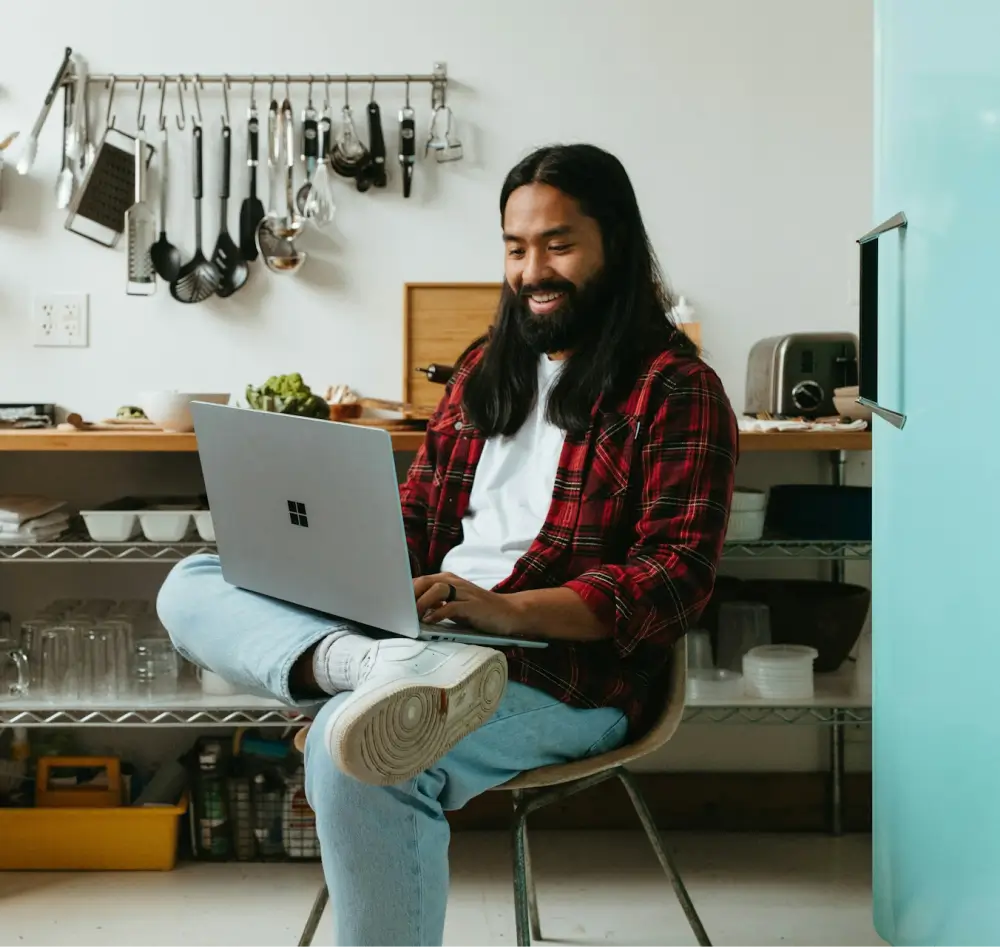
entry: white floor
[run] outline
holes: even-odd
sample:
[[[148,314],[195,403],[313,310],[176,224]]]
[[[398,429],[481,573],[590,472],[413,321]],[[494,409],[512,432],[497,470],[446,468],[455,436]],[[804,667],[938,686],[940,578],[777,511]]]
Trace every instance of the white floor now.
[[[0,945],[295,945],[321,878],[317,865],[213,865],[188,863],[169,874],[0,873]],[[880,945],[871,923],[871,838],[735,834],[670,836],[682,874],[711,939],[717,945]],[[548,942],[564,944],[673,945],[695,942],[643,836],[629,833],[537,832],[532,839],[543,934]],[[444,943],[467,945],[514,944],[514,931],[508,842],[505,834],[459,833],[453,842],[453,883]],[[329,914],[325,915],[314,943],[330,945]]]

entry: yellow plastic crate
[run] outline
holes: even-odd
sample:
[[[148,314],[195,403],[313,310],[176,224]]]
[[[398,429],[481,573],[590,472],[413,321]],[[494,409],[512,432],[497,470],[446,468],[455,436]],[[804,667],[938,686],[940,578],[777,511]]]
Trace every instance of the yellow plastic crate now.
[[[180,820],[189,807],[186,794],[176,806],[156,806],[104,808],[0,809],[0,870],[134,870],[167,871],[175,868]]]

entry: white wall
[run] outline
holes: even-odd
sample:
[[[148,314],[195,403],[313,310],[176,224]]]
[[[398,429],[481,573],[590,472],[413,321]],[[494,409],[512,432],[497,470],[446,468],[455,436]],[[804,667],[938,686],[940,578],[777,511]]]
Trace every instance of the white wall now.
[[[92,417],[103,417],[147,387],[237,391],[276,372],[301,371],[316,388],[344,381],[370,395],[400,395],[402,283],[409,280],[497,280],[503,271],[496,200],[506,170],[531,147],[551,141],[589,140],[614,150],[630,170],[653,242],[672,281],[699,309],[707,352],[740,409],[746,352],[756,338],[793,330],[853,329],[851,240],[870,223],[872,37],[870,0],[626,0],[615,6],[595,0],[551,0],[528,7],[490,2],[385,0],[377,5],[290,7],[253,0],[227,4],[174,0],[167,16],[149,5],[140,13],[122,0],[52,1],[22,8],[0,72],[0,136],[16,126],[26,135],[66,42],[85,53],[94,72],[425,72],[435,59],[447,60],[466,161],[442,168],[419,164],[413,200],[401,199],[397,174],[388,193],[361,195],[339,186],[339,211],[333,236],[308,240],[313,257],[298,279],[255,272],[252,283],[233,299],[184,308],[162,291],[149,301],[124,295],[124,257],[66,232],[54,204],[61,112],[53,109],[31,177],[6,173],[0,223],[0,400],[51,399]],[[111,457],[8,457],[0,466],[0,492],[29,486],[92,501],[120,492],[140,477],[148,490],[191,484],[198,477],[193,458]],[[810,769],[824,765],[825,737],[812,729],[685,727],[658,766],[706,769]],[[0,569],[0,602],[28,609],[50,594],[42,580],[109,595],[115,582],[152,589],[159,566]],[[92,347],[78,350],[33,349],[29,325],[32,296],[37,290],[90,292]],[[170,232],[187,255],[192,248],[187,138],[174,132]],[[757,458],[741,463],[740,480],[749,484],[824,476],[816,457]],[[397,144],[393,116],[403,91],[391,87],[380,95],[390,152]],[[135,90],[115,96],[119,126],[132,130]],[[202,94],[208,132],[218,129],[218,90]],[[422,147],[429,92],[414,89]],[[217,232],[216,204],[206,201],[206,244]],[[207,159],[208,194],[215,192],[217,151]],[[233,118],[245,114],[246,91],[233,94]],[[852,472],[852,482],[868,481],[866,459]],[[242,153],[242,134],[236,129],[234,168]],[[352,100],[360,107],[368,93],[359,85]],[[158,98],[147,94],[153,128]],[[865,747],[857,746],[857,765],[865,766]],[[246,186],[237,172],[234,193]]]
[[[504,3],[433,0],[291,7],[257,0],[222,3],[174,0],[167,14],[120,0],[50,1],[21,7],[0,71],[0,128],[28,131],[66,43],[85,53],[94,72],[427,72],[435,59],[446,60],[454,81],[450,92],[468,160],[452,166],[419,165],[410,203],[398,194],[398,175],[390,192],[359,195],[341,185],[335,232],[307,243],[315,255],[298,279],[255,272],[252,284],[234,298],[185,308],[164,289],[149,301],[124,295],[124,250],[108,251],[62,229],[64,214],[54,209],[53,186],[59,163],[61,108],[55,107],[44,130],[38,162],[27,180],[7,170],[0,232],[0,398],[51,398],[92,416],[107,414],[144,387],[239,389],[272,373],[299,370],[317,387],[343,380],[372,395],[400,395],[401,285],[408,280],[493,280],[502,275],[497,196],[506,170],[531,147],[553,141],[590,140],[616,151],[631,172],[654,244],[674,285],[692,298],[705,323],[705,346],[740,408],[746,351],[759,336],[792,330],[852,328],[856,320],[849,302],[848,242],[869,224],[872,37],[869,0],[626,0],[614,6],[597,0],[551,0],[525,7]],[[92,346],[85,350],[32,349],[29,325],[32,296],[37,290],[90,292]],[[189,134],[174,133],[170,229],[186,256],[193,248],[188,158]],[[216,191],[219,91],[202,94],[208,138],[207,194]],[[125,131],[134,126],[135,91],[118,89],[115,111]],[[413,92],[422,144],[430,93],[419,87]],[[395,115],[403,90],[392,86],[379,95],[385,116]],[[209,198],[205,211],[206,243],[217,235],[217,203]],[[245,89],[232,95],[234,118],[243,117],[247,99]],[[397,131],[386,119],[387,145],[394,150]],[[243,135],[236,128],[234,164],[242,155]],[[367,89],[357,85],[353,102],[363,106]],[[155,128],[156,94],[145,99]],[[97,124],[103,124],[103,101],[93,107]],[[234,188],[245,189],[241,167]]]

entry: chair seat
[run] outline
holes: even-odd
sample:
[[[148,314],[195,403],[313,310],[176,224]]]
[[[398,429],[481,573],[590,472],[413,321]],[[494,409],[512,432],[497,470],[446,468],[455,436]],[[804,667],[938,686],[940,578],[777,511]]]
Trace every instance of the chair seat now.
[[[580,780],[611,770],[648,755],[657,750],[671,738],[682,721],[685,708],[686,668],[686,641],[682,639],[675,647],[667,681],[667,689],[662,710],[658,718],[649,729],[636,740],[616,749],[594,757],[540,767],[520,774],[512,780],[496,788],[502,790],[517,790],[543,788]]]

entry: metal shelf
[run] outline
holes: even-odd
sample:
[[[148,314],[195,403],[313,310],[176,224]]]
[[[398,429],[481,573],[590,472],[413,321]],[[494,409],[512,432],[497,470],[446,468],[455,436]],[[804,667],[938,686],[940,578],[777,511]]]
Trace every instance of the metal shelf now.
[[[870,724],[872,719],[871,708],[855,708],[758,706],[752,707],[718,706],[705,707],[690,705],[686,708],[683,720],[687,723],[774,725],[807,725],[816,726],[854,724]]]
[[[284,728],[302,723],[303,715],[275,700],[247,695],[219,697],[192,691],[174,698],[144,704],[136,699],[124,698],[112,702],[63,704],[30,699],[0,701],[0,726],[50,727],[61,726],[109,727],[222,728],[241,726]],[[848,678],[837,675],[817,678],[816,696],[810,700],[785,703],[738,697],[728,704],[718,701],[689,701],[684,718],[685,722],[769,725],[826,725],[850,723],[864,724],[871,722],[870,700],[852,695]]]
[[[56,542],[18,545],[0,543],[0,561],[34,562],[64,561],[115,562],[175,562],[193,554],[216,551],[215,545],[197,539],[168,544],[146,542],[110,543],[93,543],[85,535],[71,534]],[[838,560],[865,560],[871,557],[871,543],[828,541],[827,542],[768,539],[750,543],[726,543],[723,555],[728,559],[780,560],[796,559],[833,561]]]
[[[870,560],[872,546],[870,542],[845,541],[816,541],[765,539],[759,541],[742,543],[738,542],[726,543],[724,549],[724,558],[731,559],[779,560],[798,559],[834,561],[845,560]]]
[[[215,545],[199,539],[168,544],[147,542],[109,543],[96,543],[79,534],[71,534],[55,542],[18,545],[10,544],[0,544],[0,561],[9,561],[33,563],[55,561],[122,562],[175,562],[193,554],[215,551]]]
[[[67,704],[28,699],[0,701],[0,726],[47,727],[70,726],[100,727],[221,728],[245,726],[286,728],[301,720],[301,714],[276,701],[245,695],[222,697],[207,696],[194,692],[171,699],[143,704],[137,700],[124,698],[118,701],[89,705],[85,703]]]

